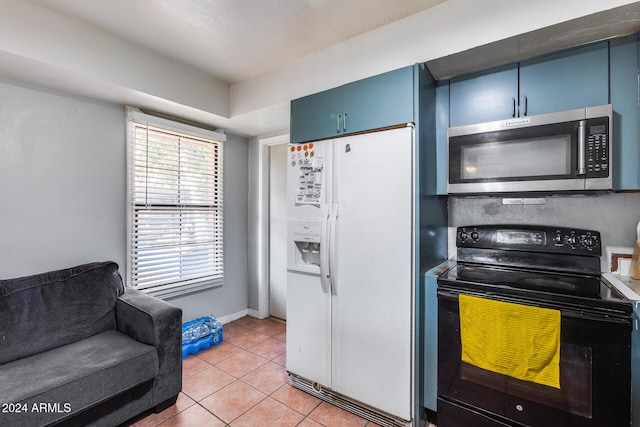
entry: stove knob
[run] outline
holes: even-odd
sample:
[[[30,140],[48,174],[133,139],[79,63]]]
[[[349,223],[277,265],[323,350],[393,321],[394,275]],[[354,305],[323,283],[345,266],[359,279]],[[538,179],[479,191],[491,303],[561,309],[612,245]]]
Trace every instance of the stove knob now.
[[[473,239],[474,241],[478,240],[479,236],[480,235],[476,232],[478,231],[473,231],[471,234],[472,241]]]
[[[561,246],[563,242],[562,241],[562,237],[560,233],[558,232],[555,237],[554,239],[554,243]]]
[[[592,250],[594,245],[594,239],[589,235],[588,235],[584,237],[582,241],[583,245],[589,250]]]
[[[465,231],[461,231],[459,234],[459,238],[462,243],[466,243],[465,242],[468,236],[466,232]]]

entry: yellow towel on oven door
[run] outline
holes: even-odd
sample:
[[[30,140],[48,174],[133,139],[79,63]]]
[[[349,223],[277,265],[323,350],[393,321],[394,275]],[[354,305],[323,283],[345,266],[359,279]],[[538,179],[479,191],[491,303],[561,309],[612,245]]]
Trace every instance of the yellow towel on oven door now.
[[[561,320],[560,311],[470,296],[461,294],[459,298],[460,320],[460,330],[462,345],[462,360],[483,369],[520,379],[553,387],[560,389],[560,326]]]

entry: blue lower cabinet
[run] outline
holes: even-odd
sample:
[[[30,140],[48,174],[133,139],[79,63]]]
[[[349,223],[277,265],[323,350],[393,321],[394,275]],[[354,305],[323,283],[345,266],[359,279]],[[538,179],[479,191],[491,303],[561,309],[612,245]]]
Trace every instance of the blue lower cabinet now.
[[[437,280],[440,275],[456,264],[452,261],[446,261],[424,273],[424,282],[423,295],[424,299],[423,334],[424,343],[423,368],[423,378],[424,382],[423,399],[422,403],[424,407],[432,411],[437,411],[437,379],[438,361],[437,357],[438,353],[438,310],[437,287]]]

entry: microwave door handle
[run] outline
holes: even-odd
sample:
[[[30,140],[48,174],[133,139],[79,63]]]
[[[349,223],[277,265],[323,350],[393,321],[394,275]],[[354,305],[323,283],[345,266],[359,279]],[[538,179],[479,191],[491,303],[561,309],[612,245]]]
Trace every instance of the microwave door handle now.
[[[586,175],[586,124],[584,120],[580,120],[578,127],[578,166],[577,175]]]

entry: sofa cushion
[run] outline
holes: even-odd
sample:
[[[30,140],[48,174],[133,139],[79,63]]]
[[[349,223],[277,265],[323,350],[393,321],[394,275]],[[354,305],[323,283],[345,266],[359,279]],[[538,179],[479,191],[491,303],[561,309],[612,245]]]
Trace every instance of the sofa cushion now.
[[[0,425],[15,425],[23,420],[28,425],[39,425],[61,419],[87,408],[155,377],[158,371],[158,361],[156,349],[152,346],[141,343],[120,332],[112,330],[51,350],[1,365],[0,370],[0,402],[22,404],[27,413],[16,414],[15,419],[10,419],[13,415],[0,412]],[[39,411],[42,406],[45,410]]]
[[[124,293],[124,287],[118,271],[118,265],[113,262],[87,264],[67,269],[14,279],[0,280],[0,364],[74,342],[111,329],[115,329],[115,310],[117,297]]]

